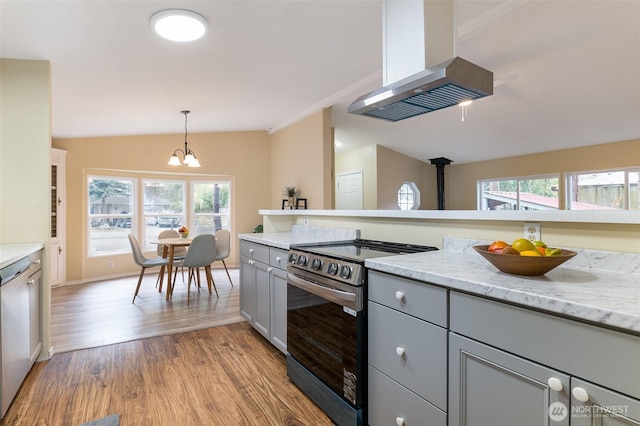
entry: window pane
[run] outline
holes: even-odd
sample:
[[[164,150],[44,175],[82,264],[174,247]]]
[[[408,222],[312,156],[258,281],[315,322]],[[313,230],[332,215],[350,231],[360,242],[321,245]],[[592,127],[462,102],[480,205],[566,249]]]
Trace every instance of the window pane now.
[[[408,210],[417,209],[420,204],[420,194],[418,189],[414,182],[410,182],[403,183],[398,191],[398,205],[401,210]]]
[[[145,234],[145,246],[148,248],[154,248],[148,242],[156,239],[160,232],[167,229],[178,230],[182,225],[186,223],[184,215],[185,183],[177,181],[143,180],[143,194]]]
[[[494,181],[486,181],[481,183],[481,193],[480,195],[481,203],[480,210],[517,210],[517,180],[496,180]]]
[[[568,209],[575,210],[614,209],[625,209],[624,202],[626,196],[625,183],[625,171],[611,171],[613,172],[591,173],[573,175],[568,179],[569,187],[567,192],[568,200]]]
[[[629,210],[640,210],[640,190],[639,186],[640,176],[640,172],[630,172],[628,176],[629,190]]]
[[[551,209],[556,210],[559,208],[558,197],[558,178],[539,178],[541,179],[519,180],[519,210],[547,210]]]
[[[89,198],[89,254],[93,255],[130,250],[128,235],[132,224],[133,206],[133,181],[128,179],[114,178],[89,177],[88,186]]]
[[[192,197],[193,201],[194,235],[207,234],[212,234],[219,230],[224,229],[230,230],[230,223],[229,219],[230,211],[230,182],[198,182],[193,184],[193,192]]]

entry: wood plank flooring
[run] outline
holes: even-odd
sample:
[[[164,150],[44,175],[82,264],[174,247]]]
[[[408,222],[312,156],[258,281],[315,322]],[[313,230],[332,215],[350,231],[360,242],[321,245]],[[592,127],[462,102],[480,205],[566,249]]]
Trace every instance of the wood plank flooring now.
[[[4,419],[3,425],[41,425],[74,426],[115,413],[120,415],[122,426],[137,425],[218,425],[222,426],[251,425],[327,426],[334,424],[286,378],[284,355],[264,339],[245,322],[59,354],[48,361],[37,363],[31,371]]]
[[[186,306],[186,285],[178,278],[172,302],[167,302],[155,287],[156,275],[152,274],[145,278],[135,304],[131,304],[137,276],[83,285],[60,287],[52,290],[52,343],[56,354],[49,360],[35,364],[0,425],[29,425],[75,426],[115,413],[120,414],[120,426],[139,425],[222,425],[226,426],[249,425],[329,426],[334,424],[286,376],[285,356],[239,317],[239,275],[237,269],[230,271],[235,287],[231,286],[224,270],[215,269],[213,274],[221,298],[209,295],[206,287],[197,292],[192,285],[191,304]]]
[[[51,340],[55,353],[94,347],[133,340],[211,327],[243,321],[239,314],[239,269],[230,269],[231,278],[235,286],[231,286],[224,269],[212,269],[219,296],[209,295],[204,274],[201,270],[203,287],[198,293],[197,286],[191,285],[191,303],[187,307],[187,285],[183,284],[179,272],[172,301],[166,302],[164,292],[160,294],[155,286],[157,275],[152,272],[145,276],[134,305],[131,303],[138,277],[129,277],[86,284],[52,288],[51,325]]]

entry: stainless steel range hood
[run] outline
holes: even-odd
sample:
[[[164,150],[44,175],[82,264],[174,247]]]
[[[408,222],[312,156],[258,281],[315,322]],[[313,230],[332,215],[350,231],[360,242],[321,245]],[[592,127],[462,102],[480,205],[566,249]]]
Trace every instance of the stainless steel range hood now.
[[[388,0],[384,1],[383,25],[383,64],[384,78],[383,87],[356,99],[348,108],[348,112],[393,122],[456,105],[462,102],[478,99],[493,94],[493,73],[461,58],[455,56],[455,34],[453,0],[411,0],[407,1]]]

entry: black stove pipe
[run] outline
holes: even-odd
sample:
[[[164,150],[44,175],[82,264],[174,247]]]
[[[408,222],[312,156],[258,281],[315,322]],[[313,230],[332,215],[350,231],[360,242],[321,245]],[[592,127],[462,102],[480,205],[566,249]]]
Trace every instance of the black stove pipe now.
[[[438,210],[445,210],[444,185],[444,166],[451,164],[452,160],[442,157],[436,158],[430,159],[431,164],[436,165],[437,177],[437,198]]]

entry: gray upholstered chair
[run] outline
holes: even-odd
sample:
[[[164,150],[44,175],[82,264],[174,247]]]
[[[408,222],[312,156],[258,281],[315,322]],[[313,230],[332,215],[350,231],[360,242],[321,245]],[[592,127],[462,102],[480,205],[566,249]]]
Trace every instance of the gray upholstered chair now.
[[[219,230],[214,234],[216,239],[215,243],[216,245],[216,261],[222,261],[231,285],[234,286],[232,281],[224,259],[226,259],[230,254],[230,231],[222,229],[224,230]]]
[[[209,294],[211,294],[212,286],[215,290],[217,298],[218,294],[211,272],[211,265],[216,259],[216,251],[215,236],[211,234],[203,234],[195,237],[191,242],[190,246],[184,259],[174,263],[174,265],[188,268],[188,293],[187,304],[190,304],[190,287],[192,281],[198,280],[198,289],[200,286],[200,276],[196,272],[197,268],[204,267],[206,275]],[[177,273],[177,269],[173,281],[175,289],[175,280]]]
[[[133,234],[129,234],[129,239],[133,254],[134,260],[137,265],[141,267],[141,271],[132,302],[133,304],[137,295],[146,269],[154,267],[163,267],[168,265],[168,259],[164,258],[148,258],[144,256],[141,249],[138,241]]]

